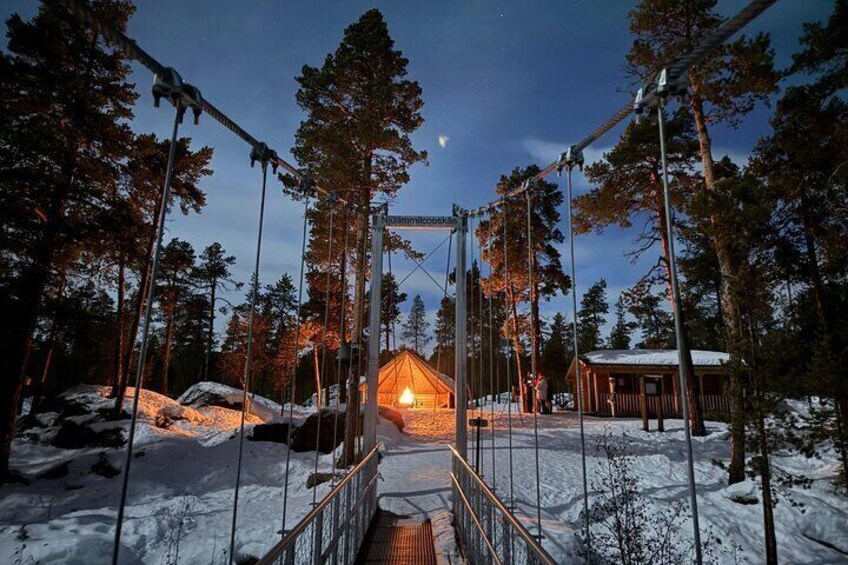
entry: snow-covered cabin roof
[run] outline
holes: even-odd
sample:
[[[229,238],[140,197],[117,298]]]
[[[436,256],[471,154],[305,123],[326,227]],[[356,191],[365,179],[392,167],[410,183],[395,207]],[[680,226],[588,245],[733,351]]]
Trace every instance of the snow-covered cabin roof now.
[[[648,350],[633,349],[631,350],[602,350],[585,353],[580,356],[583,361],[592,365],[649,366],[678,366],[678,351],[669,349],[656,349]],[[713,366],[717,367],[728,362],[730,358],[729,354],[723,352],[699,350],[691,350],[693,365],[697,367],[708,367]]]

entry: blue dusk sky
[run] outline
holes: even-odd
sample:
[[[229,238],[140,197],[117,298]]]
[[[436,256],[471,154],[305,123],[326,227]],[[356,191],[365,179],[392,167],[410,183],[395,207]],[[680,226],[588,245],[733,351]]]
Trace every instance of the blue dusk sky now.
[[[289,160],[296,128],[304,116],[295,103],[296,78],[303,64],[317,66],[338,46],[345,28],[374,6],[383,12],[396,45],[409,60],[409,78],[419,81],[423,91],[425,124],[412,136],[416,148],[429,151],[429,166],[417,165],[411,169],[411,181],[392,204],[393,213],[442,215],[450,213],[452,202],[470,208],[491,200],[500,174],[533,163],[547,165],[570,144],[580,140],[630,99],[628,79],[623,71],[624,57],[632,41],[626,16],[635,3],[609,0],[494,2],[460,0],[416,2],[304,1],[142,0],[129,26],[129,35],[162,63],[176,68],[186,81],[200,87],[202,94],[260,140],[264,140]],[[214,146],[213,175],[202,183],[209,202],[201,215],[170,217],[167,236],[188,239],[198,251],[216,239],[239,260],[234,272],[239,280],[247,281],[252,268],[258,218],[260,171],[249,167],[249,147],[206,115],[196,127],[187,120],[181,131],[199,145]],[[608,282],[610,304],[657,260],[657,252],[651,250],[635,265],[623,255],[634,247],[635,231],[611,229],[600,235],[581,236],[575,241],[578,293],[603,276]],[[270,283],[287,271],[296,281],[300,258],[302,206],[285,198],[276,183],[271,185],[261,266],[261,282]],[[769,31],[779,64],[784,67],[797,49],[803,22],[825,20],[834,5],[828,1],[782,0],[744,31]],[[717,127],[712,131],[716,158],[726,154],[741,163],[759,138],[768,131],[769,108],[758,108],[735,130]],[[140,93],[133,128],[168,137],[173,114],[165,107],[154,109],[149,91],[153,76],[133,62],[134,78]],[[442,292],[420,271],[409,278],[403,289],[410,297],[421,294],[432,317]],[[31,0],[5,0],[0,12],[5,18],[14,11],[31,18],[38,6]],[[586,151],[587,161],[595,160],[617,141],[621,125]],[[417,248],[428,253],[445,234],[418,232],[409,235]],[[443,246],[426,264],[437,280],[443,280],[447,246]],[[543,307],[544,317],[560,310],[570,318],[570,299],[558,297]],[[730,16],[747,3],[742,0],[719,0],[717,9]],[[415,265],[395,257],[393,269],[401,279]],[[575,174],[577,193],[589,189],[581,174]],[[567,270],[567,240],[562,248]]]

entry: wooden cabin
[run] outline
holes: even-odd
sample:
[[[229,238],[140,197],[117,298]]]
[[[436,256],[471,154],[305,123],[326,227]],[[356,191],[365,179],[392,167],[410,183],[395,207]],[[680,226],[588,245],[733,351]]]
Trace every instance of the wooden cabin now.
[[[579,359],[585,412],[612,417],[640,417],[640,390],[644,381],[649,417],[655,417],[657,413],[657,403],[661,401],[664,417],[677,417],[681,416],[680,403],[677,350],[599,350],[580,355]],[[727,391],[727,371],[725,367],[730,355],[722,352],[691,350],[696,377],[699,382],[704,413],[729,413],[729,397]],[[576,359],[571,365],[566,375],[577,403]]]
[[[402,350],[380,369],[378,376],[378,403],[390,406],[401,406],[417,408],[454,407],[454,384],[453,379],[437,371],[412,351]],[[365,383],[359,386],[363,399],[365,394]]]

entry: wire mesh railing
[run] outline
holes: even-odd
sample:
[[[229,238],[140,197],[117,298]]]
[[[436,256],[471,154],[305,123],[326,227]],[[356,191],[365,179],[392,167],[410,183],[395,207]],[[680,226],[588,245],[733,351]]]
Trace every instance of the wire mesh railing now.
[[[378,475],[378,445],[349,473],[279,542],[264,556],[258,561],[258,565],[291,565],[331,563],[335,565],[345,565],[354,563],[360,548],[377,508],[376,482]]]
[[[552,565],[556,562],[541,546],[538,542],[512,514],[497,496],[474,471],[452,446],[452,500],[455,529],[467,562],[477,564],[511,564]]]

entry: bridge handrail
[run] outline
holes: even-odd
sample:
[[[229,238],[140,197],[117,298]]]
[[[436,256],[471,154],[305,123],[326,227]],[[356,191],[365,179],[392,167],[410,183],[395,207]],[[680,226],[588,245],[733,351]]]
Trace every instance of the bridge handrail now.
[[[299,540],[313,528],[309,535],[314,535],[312,550],[313,556],[312,563],[326,562],[329,553],[338,551],[338,544],[343,535],[350,535],[348,529],[351,521],[373,487],[377,476],[377,455],[382,445],[378,444],[305,516],[256,563],[260,565],[269,565],[282,561],[287,552],[291,552]],[[320,538],[320,532],[314,534],[316,526],[323,531],[324,512],[331,503],[335,503],[349,489],[351,482],[369,470],[373,471],[363,488],[361,484],[352,507],[348,495],[348,507],[341,523],[334,529],[332,538],[326,545]],[[359,544],[370,524],[374,512],[369,507],[367,519],[364,524],[358,524],[357,542],[351,554],[355,559]],[[332,560],[335,564],[352,562],[350,548],[346,547],[344,557]],[[315,548],[315,541],[319,541],[319,547]],[[376,497],[372,497],[372,502],[376,502]],[[284,559],[287,564],[292,559]]]
[[[453,446],[449,446],[454,463],[451,475],[455,491],[454,502],[454,519],[457,532],[466,552],[473,550],[469,534],[465,530],[463,517],[459,515],[458,495],[489,554],[498,563],[514,563],[519,556],[513,554],[512,541],[512,533],[518,534],[526,548],[526,562],[548,565],[555,565],[555,561],[526,528],[509,510],[506,506],[461,456]],[[503,518],[509,530],[510,547],[502,546],[502,552],[506,558],[501,558],[497,550],[496,529],[490,520],[490,532],[486,531],[480,511],[475,511],[464,486],[464,482],[470,482],[475,489],[482,493],[491,508]],[[507,534],[505,527],[500,529],[503,535]],[[482,510],[482,500],[478,501]],[[466,558],[473,557],[466,554]]]

